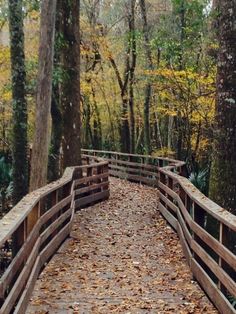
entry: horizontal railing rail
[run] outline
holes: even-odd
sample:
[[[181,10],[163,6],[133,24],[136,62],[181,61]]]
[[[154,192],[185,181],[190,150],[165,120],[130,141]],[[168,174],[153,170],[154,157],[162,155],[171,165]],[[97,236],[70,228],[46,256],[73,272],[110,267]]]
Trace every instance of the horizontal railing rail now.
[[[81,166],[66,169],[62,178],[52,183],[29,194],[20,201],[0,222],[0,313],[4,314],[13,313],[25,313],[28,302],[36,280],[45,263],[50,259],[70,233],[75,210],[79,209],[105,199],[109,198],[108,162],[102,160],[98,158],[93,159],[93,163],[87,164],[91,159],[86,158]]]
[[[83,150],[84,153],[91,158],[102,157],[109,162],[109,174],[122,178],[150,185],[157,186],[160,200],[158,206],[161,213],[170,224],[177,232],[186,258],[193,275],[203,288],[209,297],[221,313],[226,314],[236,313],[234,306],[236,302],[236,216],[232,214],[215,203],[208,198],[192,185],[188,179],[183,176],[185,173],[185,163],[181,161],[165,158],[157,158],[151,156],[128,154],[106,151]]]
[[[109,173],[110,175],[124,179],[153,186],[157,185],[159,173],[157,168],[166,166],[181,174],[184,174],[186,169],[184,162],[162,157],[155,157],[148,155],[129,154],[116,152],[107,151],[91,150],[87,150],[83,149],[84,156],[92,158],[93,155],[95,158],[100,157],[109,162]]]

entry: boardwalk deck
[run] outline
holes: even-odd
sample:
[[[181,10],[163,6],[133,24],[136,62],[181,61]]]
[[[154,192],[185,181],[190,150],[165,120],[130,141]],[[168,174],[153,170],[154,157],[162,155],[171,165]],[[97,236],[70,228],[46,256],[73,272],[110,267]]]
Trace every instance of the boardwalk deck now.
[[[156,208],[157,200],[157,194],[154,188],[131,183],[122,180],[111,178],[111,196],[109,200],[76,213],[72,236],[63,246],[46,267],[36,285],[26,314],[61,313],[75,314],[104,313],[138,313],[182,313],[218,313],[193,278],[187,265],[176,233],[169,227]]]

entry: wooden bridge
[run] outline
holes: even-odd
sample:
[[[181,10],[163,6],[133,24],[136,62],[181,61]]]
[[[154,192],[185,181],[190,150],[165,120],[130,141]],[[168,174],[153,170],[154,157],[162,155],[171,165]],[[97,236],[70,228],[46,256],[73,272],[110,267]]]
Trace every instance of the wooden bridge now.
[[[110,194],[109,175],[148,186],[146,193],[150,193],[150,198],[156,195],[156,206],[178,235],[185,257],[193,276],[204,290],[220,313],[236,313],[234,306],[236,297],[236,267],[235,244],[232,240],[236,233],[236,217],[220,207],[202,194],[184,177],[186,163],[166,158],[156,158],[149,156],[102,151],[83,150],[83,166],[68,168],[61,179],[46,186],[28,195],[0,221],[0,270],[1,274],[0,283],[0,313],[26,313],[30,298],[37,279],[43,268],[70,234],[73,222],[79,227],[80,221],[74,218],[74,213],[80,209],[108,199]],[[208,216],[214,222],[217,230],[217,235],[212,234],[206,227]],[[178,312],[174,308],[162,312],[144,307],[142,313],[165,313]],[[80,302],[73,305],[71,313],[101,313],[98,311],[79,312]],[[68,245],[59,252],[66,256],[70,249]],[[77,248],[70,247],[75,257],[79,253],[79,244]],[[170,251],[176,250],[179,255],[176,242],[167,242],[177,247],[169,247]],[[89,207],[89,211],[98,210],[98,204],[93,207]],[[139,267],[139,262],[133,260],[135,269]],[[198,309],[197,313],[203,313],[204,309]],[[207,313],[216,313],[213,308]],[[183,312],[178,313],[196,313],[193,311]],[[122,313],[129,313],[126,308]],[[161,263],[157,257],[156,264]],[[113,182],[114,187],[119,182]]]

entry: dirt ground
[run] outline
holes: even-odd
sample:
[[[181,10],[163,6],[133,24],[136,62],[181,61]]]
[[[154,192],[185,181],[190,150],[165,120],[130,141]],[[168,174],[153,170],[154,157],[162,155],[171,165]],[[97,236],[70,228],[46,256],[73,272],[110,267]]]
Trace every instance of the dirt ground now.
[[[162,313],[207,313],[211,314],[218,313],[203,292],[196,282],[194,282],[182,252],[178,237],[165,221],[157,209],[157,193],[155,189],[117,179],[110,178],[111,195],[109,200],[80,211],[76,215],[72,235],[48,264],[40,276],[34,290],[27,314],[61,313],[76,314],[123,313],[127,314]]]

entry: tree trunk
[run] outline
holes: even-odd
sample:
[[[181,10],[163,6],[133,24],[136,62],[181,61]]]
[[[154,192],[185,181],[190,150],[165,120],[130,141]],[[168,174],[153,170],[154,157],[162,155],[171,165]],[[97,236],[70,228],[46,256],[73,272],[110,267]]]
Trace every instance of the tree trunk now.
[[[215,123],[214,146],[213,158],[210,181],[210,197],[221,206],[236,214],[236,166],[235,168],[236,155],[236,82],[236,4],[235,0],[222,1],[218,0],[216,3],[218,14],[218,21],[219,27],[218,32],[220,48],[219,47],[217,82],[217,91],[216,104]]]
[[[51,141],[49,157],[48,174],[48,178],[49,182],[56,180],[61,176],[60,158],[60,154],[62,135],[62,118],[60,98],[60,83],[58,79],[55,79],[52,85],[52,97],[51,106],[52,128]],[[60,30],[61,22],[61,13],[60,2],[57,2],[56,15],[55,36],[54,51],[55,49],[54,56],[54,72],[57,71],[60,66],[60,53],[61,47],[60,42],[61,38],[61,28]]]
[[[79,31],[80,1],[76,0],[72,0],[70,1],[62,1],[62,32],[64,39],[64,44],[62,56],[62,62],[65,74],[66,74],[62,85],[62,95],[63,127],[63,139],[62,143],[63,153],[63,167],[64,169],[69,166],[81,165],[81,157],[80,116],[80,36]]]
[[[102,149],[102,126],[101,121],[100,114],[96,99],[95,91],[93,87],[92,88],[93,99],[94,111],[94,116],[93,133],[93,145],[94,149]]]
[[[34,138],[32,153],[30,183],[30,190],[32,191],[46,184],[47,180],[48,159],[49,145],[49,138],[51,101],[52,85],[53,58],[54,50],[55,19],[56,13],[56,0],[45,0],[42,2],[41,13],[40,38],[39,60],[38,83],[36,105],[36,128]]]
[[[130,153],[135,153],[135,124],[134,103],[134,90],[135,72],[137,55],[136,46],[135,21],[135,6],[136,0],[131,0],[130,7],[129,29],[130,33],[131,58],[130,70],[129,85],[129,94],[130,124]]]
[[[150,82],[146,82],[145,92],[144,111],[144,141],[145,153],[150,154],[151,152],[150,130],[150,107],[152,91],[152,86]],[[152,70],[153,69],[153,65],[151,52],[149,40],[149,32],[147,18],[146,9],[146,5],[145,0],[140,0],[140,5],[143,22],[143,26],[144,46],[146,54],[146,62],[147,62],[146,66],[148,70]]]
[[[121,152],[128,153],[130,149],[130,133],[128,115],[128,95],[124,95],[124,97],[122,97],[122,111],[121,115],[120,132],[121,150]]]
[[[27,149],[27,106],[25,96],[26,73],[25,68],[24,41],[23,22],[22,0],[9,0],[9,22],[10,36],[11,62],[12,84],[13,112],[13,146],[12,150],[13,158],[13,203],[14,205],[21,200],[22,197],[28,193],[28,172]]]
[[[172,136],[173,128],[174,118],[173,116],[169,116],[168,119],[168,130],[167,143],[168,151],[170,152],[172,149]]]
[[[51,140],[51,144],[49,158],[48,174],[48,178],[49,182],[56,180],[61,176],[60,165],[60,151],[62,135],[62,117],[60,108],[59,103],[60,102],[59,91],[58,86],[53,86],[52,100],[51,105],[52,129]]]

